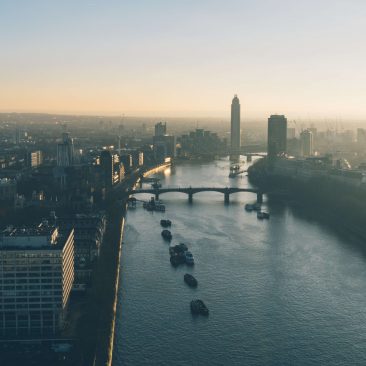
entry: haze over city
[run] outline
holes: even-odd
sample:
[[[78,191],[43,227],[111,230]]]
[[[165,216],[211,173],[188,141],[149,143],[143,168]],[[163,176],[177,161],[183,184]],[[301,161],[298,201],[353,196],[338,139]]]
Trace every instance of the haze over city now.
[[[283,113],[293,118],[339,118],[346,123],[350,120],[365,120],[366,108],[364,101],[366,84],[364,36],[366,32],[366,3],[361,0],[292,1],[288,0],[232,0],[138,1],[12,1],[2,0],[0,4],[1,73],[0,112],[40,112],[82,114],[126,115],[149,117],[207,117],[228,118],[227,105],[230,96],[237,93],[241,98],[244,118],[266,119],[271,113]]]

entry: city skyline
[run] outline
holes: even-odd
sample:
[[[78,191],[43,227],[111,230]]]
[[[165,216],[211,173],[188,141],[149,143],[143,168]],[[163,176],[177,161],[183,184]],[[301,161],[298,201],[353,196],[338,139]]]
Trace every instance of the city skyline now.
[[[365,119],[366,107],[363,102],[365,75],[361,72],[366,51],[361,46],[365,29],[364,19],[366,4],[358,0],[347,2],[326,0],[321,3],[309,1],[305,4],[295,4],[289,1],[231,1],[223,3],[219,1],[187,2],[176,4],[161,0],[149,4],[146,0],[138,4],[130,2],[120,3],[112,1],[107,6],[100,1],[54,4],[36,0],[31,4],[3,1],[0,26],[2,37],[2,88],[0,92],[0,112],[33,112],[145,116],[190,117],[228,117],[227,100],[230,95],[237,94],[245,97],[247,118],[265,118],[274,113],[315,118]]]

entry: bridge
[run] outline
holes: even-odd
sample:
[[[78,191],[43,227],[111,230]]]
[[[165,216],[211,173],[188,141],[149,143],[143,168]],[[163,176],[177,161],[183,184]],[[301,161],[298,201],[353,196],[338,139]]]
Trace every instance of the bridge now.
[[[172,192],[188,194],[188,200],[191,204],[193,201],[193,195],[202,192],[218,192],[224,194],[224,200],[225,204],[229,204],[229,199],[231,194],[242,192],[248,192],[256,194],[258,203],[263,203],[263,192],[257,189],[253,188],[220,187],[203,187],[171,188],[167,187],[167,188],[138,189],[133,189],[126,191],[127,195],[133,195],[138,194],[147,193],[155,195],[155,199],[158,199],[161,194]]]

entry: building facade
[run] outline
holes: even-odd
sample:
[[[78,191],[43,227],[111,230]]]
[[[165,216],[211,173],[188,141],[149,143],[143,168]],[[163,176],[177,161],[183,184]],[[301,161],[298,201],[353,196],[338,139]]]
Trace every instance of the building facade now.
[[[305,157],[309,157],[313,155],[314,153],[314,142],[313,133],[309,130],[305,130],[301,132],[300,136],[301,156]]]
[[[283,115],[271,115],[268,121],[268,146],[267,150],[269,159],[272,159],[278,156],[286,153],[287,149],[287,118]]]
[[[0,336],[5,337],[15,337],[31,335],[37,335],[42,336],[55,334],[64,326],[70,294],[74,279],[74,233],[71,229],[66,235],[61,236],[57,227],[42,224],[34,228],[10,229],[3,232],[0,238]]]

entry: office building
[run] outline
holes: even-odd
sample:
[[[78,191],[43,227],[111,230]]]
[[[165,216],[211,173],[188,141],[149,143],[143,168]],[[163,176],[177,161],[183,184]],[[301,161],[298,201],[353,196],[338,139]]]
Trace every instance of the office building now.
[[[287,118],[283,115],[271,115],[268,121],[268,156],[270,160],[278,156],[286,153],[287,149]]]
[[[301,156],[305,157],[309,157],[313,155],[314,151],[313,133],[309,130],[305,130],[301,132],[300,136]]]
[[[43,223],[33,228],[9,229],[4,231],[0,237],[0,335],[9,337],[33,334],[43,336],[57,333],[64,325],[70,294],[74,279],[74,235],[73,230],[68,231],[65,235],[61,236],[57,227]]]
[[[240,150],[241,131],[240,128],[240,103],[238,98],[236,94],[232,100],[231,109],[231,153],[236,154],[238,154]]]

